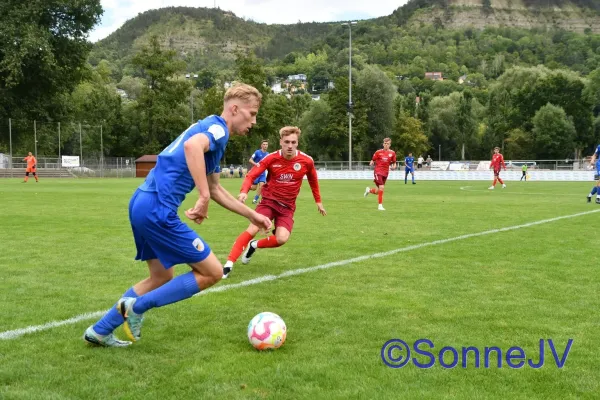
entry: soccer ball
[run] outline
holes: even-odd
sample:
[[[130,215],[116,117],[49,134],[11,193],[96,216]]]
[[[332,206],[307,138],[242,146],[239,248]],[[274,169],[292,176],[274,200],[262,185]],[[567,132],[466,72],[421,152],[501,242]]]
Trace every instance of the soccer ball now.
[[[251,345],[258,350],[276,349],[282,346],[286,340],[287,328],[285,323],[279,315],[271,312],[263,312],[256,315],[249,323],[247,333],[248,339]]]

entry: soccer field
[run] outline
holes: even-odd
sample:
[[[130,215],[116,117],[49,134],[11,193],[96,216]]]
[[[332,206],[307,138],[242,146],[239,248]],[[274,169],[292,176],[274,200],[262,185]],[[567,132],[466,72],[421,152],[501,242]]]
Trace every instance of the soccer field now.
[[[362,197],[367,181],[321,181],[321,192],[328,217],[319,216],[307,183],[301,191],[291,240],[281,248],[259,250],[248,265],[237,264],[230,278],[188,300],[148,312],[140,341],[125,349],[90,348],[81,339],[83,332],[133,284],[147,276],[146,264],[133,261],[135,251],[127,214],[129,198],[141,180],[46,180],[21,184],[19,179],[0,180],[0,399],[180,399],[195,398],[242,399],[399,399],[522,399],[597,399],[600,395],[600,298],[599,243],[600,205],[584,202],[592,182],[507,182],[507,189],[486,190],[490,182],[418,182],[417,186],[388,180],[384,200],[385,211],[377,211],[377,196]],[[237,235],[248,226],[246,220],[211,203],[207,222],[195,228],[223,263]],[[258,352],[249,345],[245,331],[251,318],[262,311],[276,312],[288,326],[287,342],[278,351]],[[391,368],[382,361],[382,354],[401,363],[407,351],[381,349],[390,339],[402,339],[413,351],[404,368]],[[412,345],[420,339],[429,339],[433,349],[424,342],[418,348],[433,354],[434,364],[429,355],[417,353]],[[226,179],[223,186],[237,194],[242,180]],[[197,196],[192,191],[181,210],[192,206]],[[463,357],[466,346],[480,349],[479,359],[473,350]],[[540,339],[544,339],[544,361],[540,361]],[[176,275],[190,270],[187,266],[176,266]]]

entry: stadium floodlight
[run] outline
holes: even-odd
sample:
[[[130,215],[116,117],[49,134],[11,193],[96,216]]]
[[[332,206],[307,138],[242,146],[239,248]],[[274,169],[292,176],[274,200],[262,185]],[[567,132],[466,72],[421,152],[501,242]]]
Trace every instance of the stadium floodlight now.
[[[353,114],[352,91],[352,43],[351,26],[357,24],[357,21],[351,21],[340,24],[349,27],[349,100],[347,105],[347,109],[349,128],[349,169],[352,170],[352,122]]]

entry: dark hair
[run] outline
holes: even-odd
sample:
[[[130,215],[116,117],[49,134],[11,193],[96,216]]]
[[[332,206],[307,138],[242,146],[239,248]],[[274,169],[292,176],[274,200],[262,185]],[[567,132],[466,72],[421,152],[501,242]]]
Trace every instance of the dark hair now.
[[[268,140],[267,139],[263,139],[261,142],[261,146],[262,144],[263,143],[267,142],[268,144]]]

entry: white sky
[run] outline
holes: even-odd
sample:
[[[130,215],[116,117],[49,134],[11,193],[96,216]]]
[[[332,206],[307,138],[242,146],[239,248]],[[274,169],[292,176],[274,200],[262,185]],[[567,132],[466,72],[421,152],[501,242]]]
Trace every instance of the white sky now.
[[[124,22],[147,10],[175,6],[202,7],[214,7],[215,3],[222,10],[230,11],[239,17],[270,24],[288,24],[300,22],[326,22],[359,19],[365,19],[390,15],[394,10],[407,2],[407,0],[377,0],[371,1],[357,0],[197,0],[100,0],[104,11],[99,25],[90,34],[89,38],[93,43],[104,38],[122,26]]]

